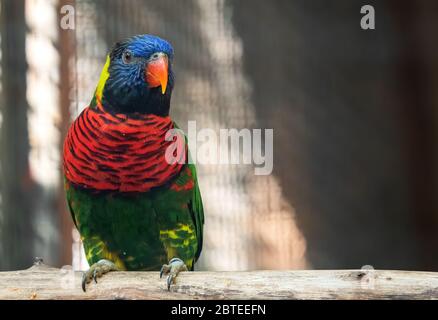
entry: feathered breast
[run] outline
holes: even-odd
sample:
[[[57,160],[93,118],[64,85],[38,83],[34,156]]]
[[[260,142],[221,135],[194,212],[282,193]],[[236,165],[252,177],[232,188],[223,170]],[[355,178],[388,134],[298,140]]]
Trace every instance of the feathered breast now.
[[[95,110],[89,107],[85,109],[70,127],[64,145],[64,170],[66,178],[73,184],[86,188],[97,190],[107,190],[125,192],[146,192],[155,187],[163,185],[179,173],[183,165],[182,163],[169,164],[166,160],[165,155],[167,149],[175,141],[166,141],[165,137],[167,132],[175,127],[169,116],[163,117],[152,115],[139,115],[134,118],[119,114],[115,115],[105,112],[99,104]],[[178,146],[177,150],[184,147],[184,158],[187,151],[186,146]]]

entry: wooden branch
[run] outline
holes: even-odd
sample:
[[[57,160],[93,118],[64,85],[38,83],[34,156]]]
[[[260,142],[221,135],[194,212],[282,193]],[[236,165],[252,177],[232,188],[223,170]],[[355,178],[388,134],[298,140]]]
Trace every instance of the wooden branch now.
[[[428,272],[395,271],[377,270],[322,270],[276,271],[228,272],[185,272],[180,274],[175,284],[168,293],[164,279],[159,279],[159,272],[113,272],[98,279],[98,284],[90,283],[86,294],[80,289],[81,273],[63,269],[52,268],[42,264],[37,264],[27,270],[6,272],[0,272],[0,299],[438,299],[438,273]]]

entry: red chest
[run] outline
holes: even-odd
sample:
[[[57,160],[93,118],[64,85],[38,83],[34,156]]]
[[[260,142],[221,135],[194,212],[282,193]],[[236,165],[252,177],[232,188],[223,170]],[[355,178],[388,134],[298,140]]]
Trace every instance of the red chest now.
[[[179,173],[183,165],[179,163],[169,164],[166,160],[165,155],[166,149],[175,141],[165,141],[166,133],[174,127],[173,121],[168,117],[161,117],[153,115],[141,116],[130,118],[124,115],[111,115],[99,109],[86,108],[70,127],[64,145],[64,170],[66,178],[71,182],[80,186],[97,190],[114,190],[122,192],[148,192],[151,188],[163,185]]]

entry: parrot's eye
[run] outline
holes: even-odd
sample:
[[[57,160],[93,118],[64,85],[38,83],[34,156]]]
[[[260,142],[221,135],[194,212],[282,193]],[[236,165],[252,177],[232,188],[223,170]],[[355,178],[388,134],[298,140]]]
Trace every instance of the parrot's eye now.
[[[124,52],[123,53],[122,58],[124,63],[127,64],[131,63],[133,59],[133,57],[132,53],[128,50]]]

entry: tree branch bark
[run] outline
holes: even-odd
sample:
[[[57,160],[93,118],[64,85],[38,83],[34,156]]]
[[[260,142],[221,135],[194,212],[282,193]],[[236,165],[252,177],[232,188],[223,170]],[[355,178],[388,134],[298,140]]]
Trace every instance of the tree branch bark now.
[[[52,268],[42,264],[37,264],[28,269],[20,271],[0,272],[0,299],[438,299],[438,273],[430,272],[374,270],[319,270],[228,272],[185,272],[180,274],[175,284],[168,293],[164,279],[159,279],[159,272],[113,272],[98,279],[98,284],[90,283],[85,294],[81,289],[81,273],[65,269]]]

